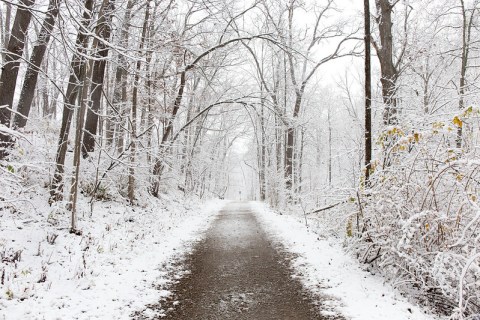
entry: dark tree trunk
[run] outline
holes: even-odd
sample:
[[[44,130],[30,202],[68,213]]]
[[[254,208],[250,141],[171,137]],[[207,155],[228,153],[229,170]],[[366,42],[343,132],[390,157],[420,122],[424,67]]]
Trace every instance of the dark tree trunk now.
[[[395,124],[398,122],[397,115],[396,87],[398,76],[398,71],[396,66],[393,61],[392,11],[393,7],[389,0],[376,0],[376,4],[378,15],[378,20],[380,40],[380,46],[375,46],[380,63],[381,71],[382,97],[385,107],[383,115],[383,120],[385,125]]]
[[[465,107],[466,76],[468,64],[469,54],[470,49],[471,29],[472,29],[474,16],[476,12],[476,7],[473,8],[471,12],[470,19],[468,19],[466,10],[464,0],[460,0],[462,12],[462,43],[461,66],[459,84],[459,110],[462,111]],[[462,126],[458,124],[457,130],[456,147],[458,148],[462,148]]]
[[[292,190],[293,182],[292,178],[293,174],[293,159],[294,143],[295,129],[291,126],[287,128],[285,146],[284,169],[284,175],[287,191]]]
[[[65,97],[63,109],[62,121],[57,149],[56,160],[56,167],[50,191],[50,203],[63,199],[63,179],[65,159],[67,148],[68,140],[72,119],[73,110],[81,88],[80,83],[84,77],[85,71],[85,60],[84,55],[88,44],[87,27],[90,22],[94,0],[85,0],[85,7],[82,24],[78,33],[76,41],[76,53],[72,58],[70,75]]]
[[[104,41],[98,41],[98,47],[94,55],[97,59],[94,64],[92,77],[90,94],[91,104],[87,111],[85,126],[85,133],[83,137],[83,146],[82,153],[84,158],[88,156],[88,152],[93,152],[95,148],[95,137],[97,133],[98,125],[98,115],[100,108],[106,64],[106,59],[109,50],[106,44],[109,41],[111,32],[111,20],[114,8],[114,1],[104,0],[101,8],[97,26],[96,35]]]
[[[370,20],[370,13],[369,0],[364,0],[364,28],[365,36],[364,40],[365,48],[365,133],[365,185],[368,186],[371,168],[372,146],[372,138],[371,107],[371,49],[370,45],[371,41]]]
[[[59,12],[59,7],[62,0],[50,0],[46,15],[36,44],[33,49],[24,79],[19,101],[17,108],[17,112],[14,117],[13,122],[13,128],[22,128],[26,125],[34,95],[37,83],[38,75],[50,38],[55,22],[57,16]]]
[[[306,129],[302,128],[300,136],[300,147],[298,155],[298,164],[297,181],[297,185],[296,183],[297,188],[297,192],[299,195],[302,191],[303,177],[303,160],[304,156],[305,138],[305,130]]]
[[[31,12],[28,8],[32,6],[35,2],[34,0],[19,0],[19,4],[9,39],[5,57],[5,62],[2,69],[2,73],[0,79],[0,124],[10,127],[10,122],[12,106],[15,90],[20,62],[24,50],[27,31],[31,18]],[[7,134],[0,133],[0,160],[4,159],[8,154],[8,150],[11,146],[13,142],[12,137]]]
[[[284,168],[285,175],[286,187],[288,191],[292,191],[293,183],[294,148],[295,138],[296,133],[295,124],[289,124],[286,135],[285,159]],[[296,94],[296,98],[293,113],[293,118],[294,120],[298,118],[300,111],[304,89],[306,84],[303,84],[300,90]]]

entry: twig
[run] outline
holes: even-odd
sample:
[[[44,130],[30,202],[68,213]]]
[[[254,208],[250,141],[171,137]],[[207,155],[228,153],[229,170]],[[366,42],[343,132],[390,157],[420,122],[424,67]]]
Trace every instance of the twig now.
[[[323,211],[333,208],[337,206],[348,202],[348,200],[346,200],[330,205],[329,206],[317,209],[314,210],[307,213],[310,214],[317,213]]]

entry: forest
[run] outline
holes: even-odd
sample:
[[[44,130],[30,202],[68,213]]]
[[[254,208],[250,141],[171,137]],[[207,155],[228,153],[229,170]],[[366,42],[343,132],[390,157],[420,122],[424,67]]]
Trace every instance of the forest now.
[[[333,238],[369,272],[381,274],[395,289],[439,317],[450,319],[478,319],[480,312],[480,86],[480,1],[472,0],[225,0],[0,0],[0,256],[0,308],[11,299],[27,299],[38,278],[15,287],[15,278],[26,276],[17,264],[28,262],[27,251],[33,256],[61,239],[73,245],[68,253],[83,261],[84,271],[75,274],[81,278],[88,268],[85,241],[113,217],[98,216],[120,206],[131,213],[132,224],[140,210],[152,214],[143,229],[157,222],[153,212],[161,208],[185,213],[207,199],[260,200],[284,215],[295,215],[316,233]],[[49,281],[45,253],[27,274]],[[38,234],[23,250],[10,241],[15,232]]]

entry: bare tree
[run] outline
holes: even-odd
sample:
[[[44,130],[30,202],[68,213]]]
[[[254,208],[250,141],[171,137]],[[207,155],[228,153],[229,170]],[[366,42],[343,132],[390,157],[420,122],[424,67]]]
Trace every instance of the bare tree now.
[[[20,0],[18,6],[17,11],[8,42],[7,50],[0,80],[0,124],[9,127],[11,118],[11,113],[20,62],[22,57],[26,41],[27,30],[31,19],[31,12],[30,8],[34,5],[35,0]],[[0,132],[0,160],[4,159],[8,154],[8,150],[12,143],[12,139],[10,135]]]
[[[365,96],[365,126],[364,130],[365,138],[365,184],[368,185],[369,181],[370,173],[371,169],[372,149],[372,130],[371,107],[371,50],[370,45],[371,41],[370,18],[370,9],[369,0],[364,0],[364,30],[365,58],[365,90],[364,88]]]
[[[50,0],[46,15],[39,35],[36,43],[33,49],[24,79],[22,89],[17,108],[17,112],[14,116],[13,123],[13,128],[22,128],[26,125],[34,95],[41,64],[44,58],[47,46],[49,42],[56,18],[59,12],[59,7],[62,0]]]
[[[381,71],[382,94],[385,107],[383,114],[383,120],[385,125],[395,124],[398,122],[397,115],[398,112],[396,95],[397,89],[397,81],[399,77],[399,69],[406,47],[406,39],[402,46],[401,51],[394,62],[394,42],[392,30],[393,22],[392,13],[395,6],[400,1],[382,0],[375,0],[377,14],[376,21],[378,25],[380,45],[372,39],[372,43],[376,51],[380,63]],[[408,8],[405,14],[405,29],[408,16]]]
[[[136,65],[136,69],[134,82],[134,86],[132,94],[132,103],[130,123],[131,124],[130,131],[130,162],[128,178],[128,197],[131,203],[133,203],[135,196],[135,172],[134,167],[136,155],[137,131],[137,118],[138,96],[138,88],[140,79],[141,65],[141,59],[138,59]],[[142,56],[147,36],[147,31],[149,26],[150,12],[150,7],[148,4],[145,9],[145,13],[142,30],[141,37],[139,45],[139,52]]]
[[[99,16],[96,28],[96,36],[99,37],[98,46],[95,50],[94,55],[96,59],[92,70],[93,74],[90,91],[91,101],[88,108],[85,123],[85,134],[83,137],[83,146],[82,152],[84,158],[88,156],[88,152],[92,152],[95,147],[95,137],[97,133],[98,121],[98,115],[100,108],[106,64],[106,60],[109,49],[107,44],[110,38],[111,32],[111,23],[114,7],[114,0],[103,0],[101,10],[100,8],[101,15]]]
[[[294,153],[294,145],[296,134],[296,126],[295,121],[299,117],[306,88],[309,83],[319,68],[326,63],[338,58],[354,54],[354,51],[342,52],[343,44],[351,37],[344,35],[342,30],[337,27],[328,27],[322,28],[325,17],[333,6],[333,0],[328,0],[323,7],[319,9],[319,13],[316,16],[314,27],[306,47],[302,62],[298,62],[293,50],[288,51],[288,61],[290,69],[290,76],[293,86],[295,95],[292,116],[287,127],[286,136],[285,157],[284,170],[287,190],[292,190],[293,183]],[[311,58],[313,50],[323,39],[340,38],[333,51],[323,57],[315,62],[312,67],[308,68]],[[289,5],[287,10],[288,16],[288,28],[287,43],[288,47],[292,49],[297,46],[293,41],[293,26],[294,12],[297,5],[295,1]]]
[[[474,1],[472,9],[468,10],[465,5],[465,0],[460,0],[462,19],[462,35],[461,60],[460,75],[458,91],[459,91],[459,101],[458,103],[460,112],[465,108],[465,102],[466,76],[468,65],[469,57],[471,45],[471,36],[473,23],[475,16],[477,12],[478,1]],[[457,135],[456,144],[457,148],[461,148],[462,144],[462,125],[458,125],[457,130]],[[468,11],[470,11],[470,16],[468,16]]]
[[[94,0],[85,0],[83,18],[79,27],[78,33],[75,44],[76,51],[73,56],[70,67],[70,73],[69,80],[64,98],[62,121],[56,155],[56,164],[55,171],[50,188],[50,203],[63,199],[63,178],[66,154],[67,150],[69,133],[71,125],[74,108],[81,89],[81,82],[85,74],[85,60],[84,56],[88,43],[88,32],[87,27],[90,23],[92,18],[92,11]]]
[[[115,117],[111,116],[107,117],[107,130],[106,134],[107,140],[107,145],[113,144],[114,136],[116,136],[116,142],[118,153],[121,154],[123,150],[123,129],[119,127],[123,120],[123,115],[127,98],[127,68],[125,55],[119,52],[117,60],[117,65],[115,69],[115,77],[114,81],[112,106],[108,110],[115,112]],[[129,0],[126,6],[125,12],[121,27],[119,45],[123,47],[128,45],[129,35],[129,31],[131,16],[131,11],[134,4],[133,0]]]

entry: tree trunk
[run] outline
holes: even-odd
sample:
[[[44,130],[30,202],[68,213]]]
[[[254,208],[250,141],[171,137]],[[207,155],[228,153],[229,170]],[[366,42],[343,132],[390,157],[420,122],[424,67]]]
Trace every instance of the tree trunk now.
[[[465,107],[465,97],[466,75],[468,63],[470,47],[471,31],[473,23],[475,12],[477,8],[474,6],[471,12],[470,18],[468,21],[467,12],[465,6],[464,0],[460,0],[462,12],[462,45],[461,66],[459,84],[459,107],[460,113]],[[461,149],[462,145],[462,126],[458,124],[457,130],[456,147]]]
[[[127,98],[127,68],[125,56],[120,53],[118,57],[118,63],[115,72],[115,79],[113,93],[113,108],[115,108],[116,116],[114,128],[114,132],[107,131],[107,145],[111,145],[115,136],[117,153],[120,154],[123,152],[123,137],[124,133],[121,124],[124,120],[123,116],[126,108]],[[131,11],[133,7],[133,0],[128,0],[127,7],[122,24],[122,28],[120,38],[120,46],[127,46],[129,38],[129,30],[131,15]]]
[[[141,59],[138,59],[136,65],[136,70],[134,79],[132,97],[131,120],[131,129],[130,136],[131,134],[130,145],[130,160],[128,182],[128,193],[129,201],[133,204],[134,198],[134,189],[135,179],[134,164],[135,166],[137,131],[137,115],[138,93],[138,88],[140,79],[141,65]],[[146,36],[149,20],[150,8],[148,4],[146,8],[139,47],[139,54],[142,55],[145,43]]]
[[[260,190],[260,199],[261,201],[265,201],[266,197],[266,188],[267,184],[266,177],[266,147],[265,126],[263,118],[264,116],[263,107],[262,105],[261,124],[260,132],[261,136],[261,139],[260,144],[261,142],[260,151],[260,166],[259,170]]]
[[[74,171],[72,179],[70,194],[70,202],[69,206],[71,209],[71,227],[70,232],[73,233],[78,234],[77,223],[77,209],[78,187],[82,147],[82,139],[84,128],[85,113],[88,106],[88,98],[89,88],[91,84],[91,79],[93,75],[93,70],[94,60],[90,59],[86,68],[85,76],[82,88],[81,103],[80,108],[77,115],[74,150],[74,154],[73,163]],[[96,42],[95,40],[91,48],[95,51]]]
[[[365,129],[364,133],[365,143],[365,185],[368,186],[369,182],[371,168],[372,146],[371,100],[371,49],[370,45],[371,41],[370,20],[370,13],[369,0],[364,0],[364,28],[365,36],[364,40],[365,50]]]
[[[302,128],[301,133],[300,143],[300,147],[298,157],[298,162],[297,183],[297,194],[299,194],[302,192],[303,174],[303,159],[304,155],[305,139],[305,130],[306,129]]]
[[[389,0],[376,0],[376,5],[378,14],[378,18],[380,41],[380,46],[375,46],[380,63],[381,71],[382,94],[385,107],[383,114],[383,120],[385,125],[397,124],[398,121],[397,116],[396,86],[398,77],[398,71],[393,61],[393,55],[392,14],[393,6]]]
[[[295,123],[290,123],[287,129],[286,140],[285,155],[285,159],[284,168],[286,185],[287,191],[292,191],[293,183],[294,150],[295,136],[296,134]],[[303,90],[300,92],[296,92],[296,98],[292,117],[294,122],[298,118],[302,101]]]
[[[100,108],[106,64],[106,59],[109,50],[106,43],[109,41],[111,32],[111,23],[114,7],[114,0],[103,0],[102,6],[100,10],[99,18],[97,24],[96,36],[104,41],[98,41],[98,47],[94,53],[94,55],[97,59],[93,67],[90,95],[91,102],[87,112],[85,124],[85,133],[83,137],[83,146],[82,153],[84,158],[88,157],[88,152],[93,152],[95,148],[95,137],[97,133],[98,123],[98,116]]]
[[[72,58],[71,65],[71,70],[63,107],[62,121],[57,149],[56,160],[56,167],[52,183],[50,189],[50,196],[49,203],[62,200],[63,198],[63,179],[65,159],[67,150],[69,133],[71,125],[73,110],[81,87],[79,82],[84,78],[85,70],[85,60],[84,56],[88,42],[88,32],[87,27],[90,23],[91,19],[91,14],[94,0],[85,0],[85,6],[82,24],[79,30],[76,41],[76,52]]]
[[[34,5],[35,0],[19,0],[19,4],[9,39],[5,58],[5,62],[2,68],[2,73],[0,79],[0,124],[9,127],[10,125],[11,112],[17,79],[20,62],[23,55],[26,39],[27,30],[31,19],[31,12],[29,8]],[[0,133],[0,160],[4,159],[8,154],[8,150],[13,143],[11,135]]]
[[[163,135],[160,144],[160,152],[155,161],[153,172],[154,180],[151,187],[151,192],[153,196],[158,196],[160,185],[160,178],[162,173],[164,169],[163,163],[163,159],[164,153],[166,149],[165,147],[167,140],[168,140],[173,129],[173,122],[180,107],[184,92],[186,81],[186,74],[187,70],[184,70],[180,76],[180,84],[176,98],[174,102],[172,113],[171,117],[167,120],[167,124]]]
[[[24,79],[21,93],[17,108],[17,112],[14,117],[13,122],[13,128],[22,128],[26,125],[34,95],[41,64],[44,58],[46,50],[55,22],[57,16],[59,12],[59,7],[62,0],[50,0],[46,15],[36,44],[33,49]]]
[[[332,133],[331,114],[331,110],[329,106],[327,117],[328,123],[328,185],[331,189],[332,185]]]
[[[11,16],[11,4],[7,3],[4,3],[4,4],[6,8],[5,19],[4,24],[3,21],[3,14],[1,14],[0,19],[1,23],[0,28],[2,28],[3,35],[0,40],[1,40],[1,48],[5,50],[8,44],[10,32]],[[6,50],[2,51],[1,55],[2,59],[2,65],[5,61],[6,55]]]

